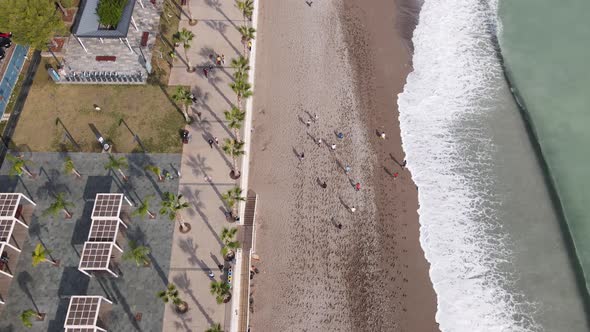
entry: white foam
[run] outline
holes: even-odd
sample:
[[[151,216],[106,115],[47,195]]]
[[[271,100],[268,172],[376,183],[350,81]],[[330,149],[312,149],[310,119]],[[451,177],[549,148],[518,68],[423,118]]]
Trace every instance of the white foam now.
[[[482,105],[492,105],[498,78],[502,76],[500,64],[495,55],[491,36],[496,19],[497,2],[493,0],[426,0],[421,10],[419,22],[413,38],[415,50],[413,61],[414,70],[409,76],[404,91],[399,97],[400,121],[403,145],[407,155],[408,165],[419,188],[421,235],[420,240],[431,267],[430,274],[438,299],[437,321],[443,331],[461,332],[486,331],[528,331],[539,329],[526,312],[527,305],[521,297],[507,290],[512,285],[511,276],[504,266],[510,259],[507,234],[503,233],[494,213],[499,203],[492,191],[494,178],[491,171],[493,146],[483,127],[488,112],[493,112],[493,108]]]

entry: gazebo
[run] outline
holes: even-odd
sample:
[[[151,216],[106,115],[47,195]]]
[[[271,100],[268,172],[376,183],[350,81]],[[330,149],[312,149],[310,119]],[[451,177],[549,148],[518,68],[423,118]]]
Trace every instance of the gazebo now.
[[[64,325],[65,332],[107,332],[104,321],[105,321],[105,317],[112,308],[112,302],[101,296],[71,296]]]
[[[100,0],[82,0],[80,7],[78,16],[72,30],[73,35],[88,54],[88,50],[81,39],[90,38],[100,39],[101,43],[105,39],[118,39],[126,45],[133,54],[133,51],[127,37],[130,24],[133,24],[134,28],[138,30],[137,25],[133,17],[133,12],[136,0],[129,0],[124,8],[118,24],[114,29],[109,29],[100,25],[98,16],[96,11]],[[137,0],[143,9],[144,6],[142,0]]]

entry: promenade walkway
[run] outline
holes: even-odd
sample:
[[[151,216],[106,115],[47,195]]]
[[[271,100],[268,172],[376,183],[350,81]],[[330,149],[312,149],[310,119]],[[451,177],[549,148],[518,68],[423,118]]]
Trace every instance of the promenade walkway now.
[[[191,224],[192,230],[187,234],[181,234],[176,228],[173,239],[169,280],[177,285],[183,299],[188,302],[190,308],[187,314],[177,315],[170,304],[166,306],[164,321],[164,331],[204,331],[214,323],[221,323],[224,330],[228,332],[232,312],[231,303],[218,305],[208,289],[211,281],[207,273],[213,270],[216,280],[220,280],[221,272],[217,265],[224,263],[220,251],[222,244],[219,235],[223,227],[239,226],[227,222],[224,214],[225,208],[221,196],[225,191],[241,183],[228,177],[232,162],[221,149],[224,139],[233,136],[227,125],[223,113],[236,103],[235,95],[229,87],[232,77],[229,63],[242,52],[241,37],[236,28],[244,23],[242,16],[232,0],[191,0],[192,17],[198,20],[198,25],[190,26],[186,15],[182,18],[179,29],[187,28],[195,34],[188,56],[192,65],[198,68],[193,74],[186,71],[184,51],[181,46],[177,50],[180,59],[176,60],[171,72],[169,85],[188,85],[197,99],[190,112],[195,120],[188,128],[193,138],[183,149],[179,190],[190,204],[190,208],[183,212],[184,219]],[[222,53],[225,57],[225,64],[210,71],[206,78],[202,69],[215,61],[208,56]],[[209,146],[208,139],[219,139],[219,145]],[[234,292],[234,298],[239,296]]]

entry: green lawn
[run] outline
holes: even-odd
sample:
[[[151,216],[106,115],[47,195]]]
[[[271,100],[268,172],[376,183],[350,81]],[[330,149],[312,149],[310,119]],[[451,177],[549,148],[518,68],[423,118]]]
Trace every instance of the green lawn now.
[[[134,140],[132,132],[137,135],[149,153],[178,153],[182,149],[178,131],[185,126],[182,115],[167,95],[171,96],[175,87],[162,87],[150,85],[133,86],[113,85],[59,85],[52,82],[45,69],[47,60],[43,60],[38,70],[12,140],[20,150],[43,151],[75,151],[74,146],[66,137],[64,126],[84,152],[99,152],[100,147],[90,126],[94,125],[108,141],[113,143],[113,152],[142,152],[141,146]],[[98,112],[94,110],[94,103],[102,109]],[[128,124],[129,130],[124,124],[120,125],[121,118]],[[58,117],[61,121],[63,125],[55,123]]]

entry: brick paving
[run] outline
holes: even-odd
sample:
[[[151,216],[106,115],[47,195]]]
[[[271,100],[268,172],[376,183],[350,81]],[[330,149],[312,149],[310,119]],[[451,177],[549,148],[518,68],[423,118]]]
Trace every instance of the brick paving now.
[[[101,295],[113,301],[113,310],[105,323],[110,331],[161,331],[165,305],[156,298],[156,292],[163,289],[168,282],[167,275],[170,267],[171,243],[174,225],[168,218],[159,215],[153,220],[144,220],[134,217],[129,221],[126,237],[151,248],[152,265],[148,267],[136,267],[135,263],[125,261],[120,264],[120,278],[104,277],[89,278],[77,270],[81,249],[87,237],[90,224],[90,215],[95,194],[101,192],[124,193],[134,204],[147,195],[154,195],[151,204],[153,213],[159,209],[161,192],[177,192],[178,178],[159,183],[153,174],[146,174],[143,169],[146,164],[153,164],[175,175],[181,160],[180,154],[128,154],[129,168],[126,172],[130,178],[127,183],[121,181],[120,176],[104,169],[108,154],[76,153],[67,154],[72,158],[83,178],[79,179],[62,173],[64,153],[32,153],[25,156],[33,161],[30,171],[38,175],[35,180],[27,177],[13,178],[6,175],[10,164],[7,160],[0,170],[0,192],[21,192],[37,203],[30,227],[30,238],[24,244],[5,305],[0,306],[0,332],[25,331],[18,317],[22,311],[37,306],[41,312],[48,313],[43,322],[34,322],[33,331],[62,331],[70,295]],[[74,202],[73,218],[67,221],[61,217],[41,217],[42,212],[52,203],[51,193],[65,192],[68,200]],[[31,251],[42,240],[54,258],[62,260],[59,268],[43,263],[35,267],[31,267]],[[135,313],[142,313],[142,321],[134,321]],[[122,246],[125,251],[129,246],[125,240]]]

